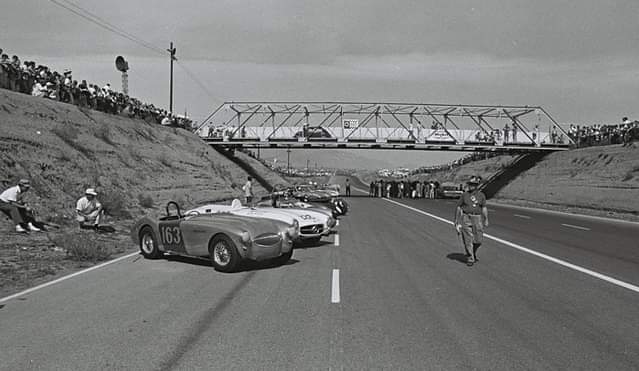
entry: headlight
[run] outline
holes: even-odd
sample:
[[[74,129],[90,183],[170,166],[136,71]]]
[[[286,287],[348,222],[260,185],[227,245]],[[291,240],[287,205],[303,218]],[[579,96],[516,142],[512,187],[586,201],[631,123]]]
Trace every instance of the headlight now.
[[[289,227],[286,232],[290,239],[296,239],[298,236],[298,229],[294,227]]]
[[[243,243],[249,245],[251,241],[251,237],[249,233],[249,232],[244,231],[246,232],[241,232],[239,235],[240,238]]]

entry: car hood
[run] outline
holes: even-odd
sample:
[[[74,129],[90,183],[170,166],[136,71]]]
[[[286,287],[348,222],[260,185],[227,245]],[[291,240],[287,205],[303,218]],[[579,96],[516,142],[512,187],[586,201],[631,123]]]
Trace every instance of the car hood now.
[[[190,212],[195,211],[201,214],[211,214],[228,213],[245,217],[256,218],[263,218],[277,220],[285,223],[290,226],[294,223],[295,218],[289,214],[278,212],[267,211],[261,208],[255,208],[243,207],[237,208],[229,205],[207,204],[209,205],[204,205],[186,212],[187,215]]]
[[[216,214],[200,215],[187,217],[187,221],[191,223],[196,223],[199,225],[210,225],[218,228],[220,227],[240,232],[245,231],[249,232],[254,237],[266,234],[284,232],[289,225],[283,222],[277,220],[262,218],[254,218],[225,213],[214,213]]]
[[[259,207],[258,209],[264,210],[270,212],[278,213],[282,213],[293,216],[297,219],[301,227],[302,226],[322,223],[323,224],[327,223],[329,216],[326,214],[321,212],[308,209],[288,208]]]

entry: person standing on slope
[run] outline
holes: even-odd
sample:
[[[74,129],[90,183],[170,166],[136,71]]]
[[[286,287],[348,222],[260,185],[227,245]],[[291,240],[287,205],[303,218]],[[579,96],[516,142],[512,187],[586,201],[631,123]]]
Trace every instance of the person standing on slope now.
[[[477,176],[472,176],[467,184],[468,188],[461,196],[455,212],[454,224],[457,232],[461,237],[466,253],[468,266],[473,266],[477,259],[476,253],[483,241],[483,229],[488,226],[488,211],[486,205],[486,196],[477,188],[481,182],[481,177]]]
[[[252,204],[253,198],[253,190],[252,177],[248,175],[247,181],[243,187],[243,190],[245,195],[246,201],[246,205],[250,207],[253,207],[253,202]]]

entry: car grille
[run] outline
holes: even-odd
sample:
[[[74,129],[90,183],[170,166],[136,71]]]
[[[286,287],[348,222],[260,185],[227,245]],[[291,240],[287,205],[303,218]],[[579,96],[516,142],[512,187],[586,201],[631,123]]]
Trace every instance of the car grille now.
[[[318,234],[322,233],[324,228],[322,224],[316,224],[312,225],[306,226],[300,228],[300,232],[302,235],[309,234]]]
[[[264,234],[254,238],[253,243],[257,245],[266,246],[271,246],[276,245],[280,243],[282,238],[279,234],[274,234],[268,233],[270,234]]]

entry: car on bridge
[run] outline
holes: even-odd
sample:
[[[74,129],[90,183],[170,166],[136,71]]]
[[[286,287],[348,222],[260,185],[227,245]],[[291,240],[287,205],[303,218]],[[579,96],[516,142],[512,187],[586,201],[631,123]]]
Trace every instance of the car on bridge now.
[[[255,218],[229,213],[220,213],[214,214],[202,213],[192,210],[183,215],[178,204],[172,201],[166,205],[166,215],[159,218],[145,216],[136,221],[131,230],[131,236],[145,258],[154,259],[159,258],[166,253],[199,257],[209,257],[215,269],[224,272],[236,271],[241,261],[252,260],[258,261],[271,260],[280,265],[286,263],[293,255],[293,241],[297,236],[297,225],[267,218]],[[171,213],[171,206],[176,210]]]
[[[297,138],[320,139],[333,138],[332,134],[324,128],[320,126],[310,127],[306,128],[306,133],[302,130],[295,133],[294,137]]]

